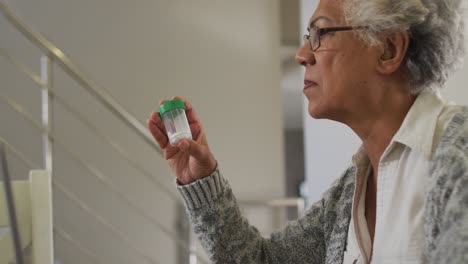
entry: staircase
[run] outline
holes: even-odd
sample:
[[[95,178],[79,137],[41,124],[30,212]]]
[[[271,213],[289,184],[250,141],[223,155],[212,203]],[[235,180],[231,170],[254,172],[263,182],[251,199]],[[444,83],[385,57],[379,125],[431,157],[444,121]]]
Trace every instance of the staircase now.
[[[161,152],[144,125],[118,103],[104,90],[87,78],[80,70],[60,49],[29,27],[1,1],[0,8],[4,21],[38,49],[40,53],[40,69],[37,73],[22,62],[13,57],[8,51],[0,46],[0,54],[11,68],[3,72],[10,72],[13,68],[36,87],[25,87],[36,89],[27,92],[31,97],[40,95],[39,99],[41,112],[39,116],[3,90],[0,96],[3,113],[8,112],[15,121],[1,120],[13,126],[19,124],[17,130],[28,129],[26,137],[12,137],[14,141],[23,141],[36,140],[28,147],[18,146],[2,134],[0,140],[6,147],[14,164],[12,170],[26,176],[25,171],[43,168],[50,172],[53,178],[54,234],[56,257],[66,263],[188,263],[190,258],[201,263],[208,263],[204,258],[196,255],[188,240],[190,235],[187,223],[184,221],[182,204],[174,189],[170,189],[157,173],[143,166],[116,140],[107,132],[70,103],[75,98],[65,98],[56,87],[62,81],[55,78],[67,78],[70,83],[63,86],[81,89],[86,93],[103,109],[112,115],[128,133],[132,133],[132,142],[139,140],[151,149],[155,158],[160,157]],[[76,120],[83,132],[93,134],[96,140],[95,149],[84,146],[73,146],[73,140],[61,135],[60,119],[64,111]],[[133,180],[143,180],[149,187],[145,190],[134,190],[125,176]],[[99,155],[115,155],[111,165],[95,162]],[[163,214],[178,215],[178,221],[173,221],[174,217],[158,217]],[[42,160],[37,159],[37,151],[41,152]],[[165,205],[160,207],[153,201],[159,201]],[[24,89],[20,85],[12,89]],[[23,149],[31,152],[24,154]]]

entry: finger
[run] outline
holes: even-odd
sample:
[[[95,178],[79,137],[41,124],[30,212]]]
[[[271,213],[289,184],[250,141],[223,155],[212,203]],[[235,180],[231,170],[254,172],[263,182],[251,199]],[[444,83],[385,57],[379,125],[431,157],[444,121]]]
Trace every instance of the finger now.
[[[150,120],[153,121],[156,126],[165,134],[167,134],[167,132],[165,128],[165,126],[162,119],[161,118],[158,112],[153,112],[150,117]]]
[[[208,166],[212,167],[212,172],[216,166],[216,161],[212,156],[207,146],[205,146],[195,141],[191,140],[184,139],[179,142],[178,146],[180,150],[187,153],[204,166]]]
[[[206,151],[203,147],[203,146],[199,144],[195,141],[186,139],[182,139],[184,140],[179,141],[178,145],[179,149],[187,153],[192,156],[197,160],[203,162],[206,158]]]
[[[198,123],[192,123],[191,125],[190,123],[190,128],[192,135],[193,139],[197,141],[199,136],[200,136],[201,128],[200,124]]]
[[[160,100],[159,103],[159,105],[161,105],[167,102],[169,100]]]
[[[166,134],[156,125],[154,121],[150,119],[150,120],[147,121],[147,126],[154,138],[159,145],[161,149],[165,149],[168,145],[169,142]]]
[[[151,117],[150,115],[150,120],[151,120],[157,124],[158,126],[162,126],[161,128],[165,127],[162,125],[164,124],[162,119],[159,113],[157,112],[152,112]]]
[[[201,124],[200,120],[193,107],[188,100],[181,96],[174,96],[173,99],[178,99],[184,101],[186,108],[186,113],[189,124],[195,123],[199,123]]]
[[[164,134],[150,119],[148,122],[148,128],[149,126],[151,132],[163,151],[164,158],[167,160],[171,159],[179,150],[177,147],[171,145],[168,139],[166,134]]]
[[[164,158],[167,160],[171,159],[173,156],[177,154],[180,150],[178,147],[175,147],[169,144],[164,150],[163,155],[164,153]]]

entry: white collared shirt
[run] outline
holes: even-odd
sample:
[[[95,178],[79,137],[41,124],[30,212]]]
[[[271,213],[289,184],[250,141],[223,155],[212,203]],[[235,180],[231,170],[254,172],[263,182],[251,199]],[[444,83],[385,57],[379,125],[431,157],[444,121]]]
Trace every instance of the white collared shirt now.
[[[372,263],[382,264],[399,263],[419,263],[424,245],[424,211],[429,165],[430,160],[444,130],[459,106],[446,104],[439,95],[428,93],[423,93],[418,96],[399,129],[381,157],[378,167],[378,172],[375,233],[373,247],[370,237],[365,216],[365,200],[367,181],[370,171],[369,160],[362,146],[353,158],[353,162],[357,169],[351,219],[348,233],[346,250],[344,254],[344,264],[363,263],[368,263],[372,254]]]

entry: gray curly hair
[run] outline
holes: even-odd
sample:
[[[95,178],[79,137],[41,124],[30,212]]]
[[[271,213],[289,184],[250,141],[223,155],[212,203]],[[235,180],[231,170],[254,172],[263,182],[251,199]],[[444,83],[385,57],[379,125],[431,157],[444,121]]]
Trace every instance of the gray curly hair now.
[[[464,58],[465,46],[464,28],[465,24],[464,12],[466,8],[466,0],[344,0],[344,12],[346,21],[352,25],[368,25],[370,30],[362,31],[357,31],[359,35],[370,44],[377,44],[381,43],[378,37],[378,33],[405,31],[409,31],[410,42],[406,56],[403,63],[409,80],[411,84],[411,93],[417,94],[425,90],[430,90],[434,91],[444,86],[450,74],[461,66]]]

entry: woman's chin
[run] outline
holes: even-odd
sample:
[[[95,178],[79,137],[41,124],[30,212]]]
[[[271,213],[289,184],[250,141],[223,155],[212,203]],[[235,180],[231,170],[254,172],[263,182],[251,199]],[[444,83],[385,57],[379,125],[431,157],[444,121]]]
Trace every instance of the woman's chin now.
[[[326,118],[323,109],[317,105],[315,105],[309,102],[308,112],[311,117],[315,119],[322,119]]]

